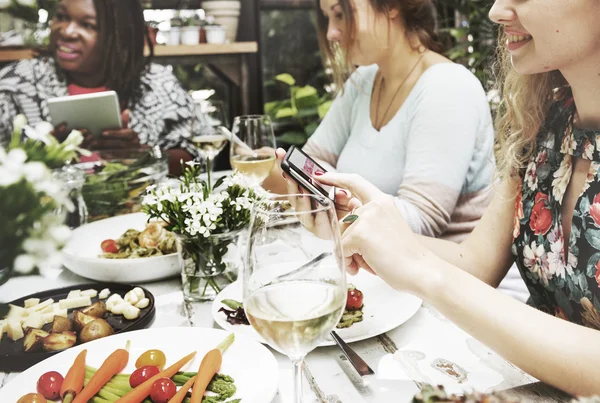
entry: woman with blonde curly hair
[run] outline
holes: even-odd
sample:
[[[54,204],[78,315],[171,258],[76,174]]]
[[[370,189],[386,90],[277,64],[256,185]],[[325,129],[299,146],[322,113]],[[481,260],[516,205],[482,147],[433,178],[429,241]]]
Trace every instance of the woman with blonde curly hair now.
[[[539,380],[575,395],[600,394],[600,212],[600,23],[600,0],[496,0],[489,16],[501,26],[502,100],[497,125],[501,148],[498,163],[499,184],[493,201],[473,233],[461,244],[415,236],[402,218],[392,200],[366,181],[356,176],[330,173],[316,177],[321,182],[350,189],[356,197],[348,202],[358,219],[344,228],[343,247],[348,271],[355,272],[360,268],[372,271],[394,287],[420,296],[472,335]],[[494,289],[515,261],[532,295],[527,306]]]

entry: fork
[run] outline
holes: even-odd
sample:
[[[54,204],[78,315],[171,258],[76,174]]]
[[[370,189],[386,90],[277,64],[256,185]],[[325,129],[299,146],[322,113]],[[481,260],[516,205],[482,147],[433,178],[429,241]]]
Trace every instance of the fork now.
[[[345,342],[341,338],[335,331],[331,331],[330,335],[331,335],[333,339],[340,348],[346,357],[359,374],[361,376],[372,375],[375,373],[362,358]]]

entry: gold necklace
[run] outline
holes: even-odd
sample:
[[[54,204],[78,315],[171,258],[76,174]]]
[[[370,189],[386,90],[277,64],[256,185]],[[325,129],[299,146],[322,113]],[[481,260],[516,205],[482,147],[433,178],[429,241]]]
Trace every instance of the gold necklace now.
[[[396,90],[385,111],[380,121],[379,118],[379,109],[382,91],[384,83],[384,77],[382,76],[380,80],[379,86],[379,90],[376,107],[375,126],[378,130],[381,129],[381,124],[384,120],[388,113],[391,106],[399,92],[407,80],[411,75],[414,71],[424,56],[425,54],[424,52],[419,58],[415,64],[407,75],[400,84]]]

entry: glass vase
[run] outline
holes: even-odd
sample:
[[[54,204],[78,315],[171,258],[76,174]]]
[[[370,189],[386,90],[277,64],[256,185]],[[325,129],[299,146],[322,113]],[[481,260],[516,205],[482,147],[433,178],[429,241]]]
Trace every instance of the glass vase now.
[[[221,234],[216,234],[205,237],[201,235],[191,237],[179,235],[178,240],[179,263],[181,270],[184,299],[189,302],[199,302],[212,301],[221,290],[236,280],[241,262],[240,249],[237,245],[240,231],[235,231]]]

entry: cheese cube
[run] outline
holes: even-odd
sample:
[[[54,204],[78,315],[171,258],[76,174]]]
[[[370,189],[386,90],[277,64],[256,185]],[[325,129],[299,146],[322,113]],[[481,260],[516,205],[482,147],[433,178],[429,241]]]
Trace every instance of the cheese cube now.
[[[14,319],[9,319],[7,325],[7,335],[11,340],[15,341],[20,339],[24,337],[24,333],[20,323],[19,321]]]
[[[27,316],[29,314],[28,313],[27,309],[15,305],[9,304],[10,309],[8,314],[5,319],[15,319]]]
[[[110,294],[110,290],[108,288],[104,288],[99,294],[99,299],[106,299],[108,298]]]
[[[31,298],[24,301],[24,307],[26,308],[30,308],[40,303],[40,299],[38,298]]]
[[[50,299],[44,301],[32,307],[27,309],[27,312],[31,314],[31,313],[38,312],[42,312],[52,305],[54,302],[54,300],[50,298]]]
[[[80,296],[88,296],[91,298],[93,298],[97,296],[98,294],[97,290],[92,289],[88,289],[81,292]]]
[[[47,313],[43,314],[43,316],[44,324],[51,323],[53,322],[55,314],[53,313],[55,312],[50,312],[52,313]]]
[[[83,307],[91,305],[91,298],[88,296],[82,296],[84,297],[79,297],[75,298],[60,300],[59,303],[59,307],[62,309],[67,309]]]
[[[68,316],[68,310],[66,309],[59,309],[52,314],[55,316],[59,316],[67,318]]]
[[[29,328],[41,329],[45,323],[44,319],[44,315],[38,312],[37,312],[30,314],[23,323],[22,327],[26,329]]]
[[[70,291],[66,299],[69,299],[76,298],[81,296],[81,290],[73,290],[71,291]]]

